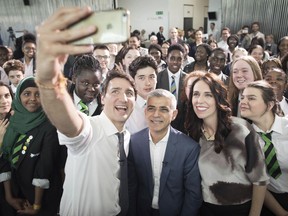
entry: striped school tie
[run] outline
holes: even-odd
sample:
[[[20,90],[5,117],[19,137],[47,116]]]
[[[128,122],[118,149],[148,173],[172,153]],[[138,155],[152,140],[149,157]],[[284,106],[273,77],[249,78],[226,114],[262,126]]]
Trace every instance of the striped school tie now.
[[[26,137],[25,133],[24,135],[20,135],[15,145],[14,146],[12,156],[12,165],[14,165],[15,166],[19,159],[20,153],[22,149],[22,147],[24,143],[24,138]]]
[[[87,115],[89,115],[89,110],[87,105],[81,100],[80,100],[79,104],[81,107],[80,111],[86,114]]]
[[[262,138],[265,142],[264,149],[265,161],[269,175],[273,177],[275,179],[277,179],[282,173],[277,159],[276,152],[275,148],[271,140],[271,134],[272,132],[266,134],[265,133],[261,133],[261,136]]]
[[[173,74],[171,77],[172,80],[170,88],[170,92],[176,97],[177,97],[176,92],[176,86],[175,77]]]

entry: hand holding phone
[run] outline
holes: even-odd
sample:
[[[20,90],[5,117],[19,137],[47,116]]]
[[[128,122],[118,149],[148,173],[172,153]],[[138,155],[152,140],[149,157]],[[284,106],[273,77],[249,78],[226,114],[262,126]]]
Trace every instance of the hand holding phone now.
[[[94,34],[84,38],[71,42],[72,44],[79,45],[103,44],[110,43],[120,43],[126,41],[129,37],[130,17],[130,13],[126,10],[123,9],[119,10],[114,10],[106,11],[94,12],[89,16],[70,26],[69,29],[78,29],[80,30],[86,27],[93,25],[97,27],[97,32]]]

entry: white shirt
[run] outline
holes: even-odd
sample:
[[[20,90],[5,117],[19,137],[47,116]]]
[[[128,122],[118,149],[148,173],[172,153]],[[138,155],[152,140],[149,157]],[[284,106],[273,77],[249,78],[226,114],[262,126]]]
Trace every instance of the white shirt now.
[[[116,215],[120,212],[119,199],[119,190],[120,182],[117,176],[120,169],[118,161],[118,138],[116,134],[119,131],[103,111],[99,116],[90,117],[80,112],[78,113],[84,121],[83,129],[77,137],[69,138],[58,131],[59,141],[62,145],[66,145],[68,150],[68,155],[65,168],[65,172],[66,176],[63,188],[64,188],[60,206],[60,216],[76,216],[80,215],[91,216],[112,216]],[[127,156],[129,146],[130,134],[128,131],[124,131],[124,147]]]
[[[12,84],[11,83],[10,87],[13,93],[15,94],[17,89],[17,87],[16,87]]]
[[[286,117],[280,117],[277,115],[275,115],[275,119],[273,124],[270,130],[266,132],[267,131],[263,131],[254,124],[252,124],[254,128],[257,132],[263,132],[267,133],[273,131],[271,135],[272,142],[276,150],[276,154],[279,165],[282,172],[282,173],[278,179],[273,179],[275,178],[270,177],[270,184],[266,187],[273,192],[278,193],[287,193],[288,191],[288,118]],[[260,144],[263,151],[265,143],[265,142],[260,137]]]
[[[226,42],[222,40],[221,41],[217,43],[218,47],[224,49],[222,50],[227,51],[229,47],[227,43],[228,42]]]
[[[146,105],[146,101],[139,95],[137,95],[137,97],[134,109],[130,116],[126,122],[126,127],[128,131],[132,134],[133,134],[147,127],[147,123],[145,118],[145,114],[144,112]]]
[[[171,93],[171,86],[172,80],[172,76],[174,76],[176,87],[176,98],[178,102],[179,87],[180,76],[181,70],[180,70],[174,74],[167,68],[169,80],[169,88]]]
[[[33,63],[34,59],[32,59],[28,65],[25,61],[25,59],[23,60],[25,67],[24,77],[34,76],[32,75],[34,75],[33,70]]]
[[[88,104],[87,104],[89,112],[89,116],[92,116],[95,111],[96,110],[98,106],[98,101],[97,103],[96,97],[93,101]],[[77,109],[78,110],[80,111],[82,107],[81,106],[79,103],[81,100],[74,91],[73,93],[74,103],[74,104]]]
[[[284,113],[285,117],[288,117],[288,105],[284,96],[283,97],[280,103],[279,103],[281,108]]]
[[[159,199],[160,179],[162,170],[162,166],[164,165],[164,158],[168,140],[170,132],[170,126],[165,136],[157,143],[153,143],[152,138],[150,132],[149,133],[149,143],[150,151],[151,163],[153,175],[154,185],[153,192],[153,196],[152,203],[151,207],[155,209],[159,209],[158,201]]]

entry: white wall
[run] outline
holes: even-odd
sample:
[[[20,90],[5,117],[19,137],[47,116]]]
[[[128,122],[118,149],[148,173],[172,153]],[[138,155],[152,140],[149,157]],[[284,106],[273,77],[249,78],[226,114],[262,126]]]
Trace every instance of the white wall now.
[[[222,0],[209,0],[209,6],[208,11],[210,12],[214,12],[214,11],[216,12],[217,20],[211,20],[213,21],[208,20],[208,31],[210,28],[210,23],[213,22],[215,23],[216,27],[220,32],[222,27],[222,14],[221,10],[222,4]]]
[[[199,28],[200,26],[204,26],[204,10],[205,12],[204,6],[208,7],[208,0],[144,0],[118,0],[118,7],[122,7],[130,10],[131,16],[131,22],[132,30],[139,29],[137,30],[145,29],[147,37],[153,30],[156,34],[160,25],[164,26],[164,36],[168,39],[168,31],[169,27],[177,27],[183,29],[183,11],[184,4],[194,5],[193,14],[194,12],[193,25],[194,28]],[[163,11],[163,15],[161,16],[156,15],[156,11]]]

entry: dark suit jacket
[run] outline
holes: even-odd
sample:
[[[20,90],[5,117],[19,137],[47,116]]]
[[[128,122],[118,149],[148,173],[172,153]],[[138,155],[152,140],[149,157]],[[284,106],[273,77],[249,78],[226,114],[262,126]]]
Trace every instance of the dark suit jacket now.
[[[183,90],[184,92],[184,86],[183,86],[186,73],[182,71],[181,71],[179,83],[178,95],[178,99],[177,104],[178,114],[174,121],[171,123],[172,127],[173,127],[180,131],[185,132],[184,129],[183,115],[184,115],[182,111],[184,106],[183,102],[181,102],[181,95]],[[164,89],[170,91],[170,86],[168,74],[168,70],[166,69],[157,74],[157,83],[156,88],[159,89]]]
[[[165,40],[165,39],[164,35],[160,32],[159,31],[156,35],[158,40],[158,44],[161,45],[162,45]]]
[[[60,157],[61,153],[61,148],[59,144],[56,128],[47,120],[37,127],[26,133],[26,140],[29,136],[33,137],[29,143],[27,150],[24,154],[20,153],[19,159],[16,168],[10,168],[10,162],[6,161],[5,167],[2,163],[0,173],[11,171],[12,174],[11,179],[13,193],[17,197],[27,199],[32,204],[34,203],[35,191],[35,186],[31,184],[33,179],[49,180],[49,188],[45,189],[42,201],[41,215],[49,215],[55,214],[58,210],[62,193],[62,182],[60,172],[62,162]]]
[[[163,165],[160,180],[159,199],[158,203],[161,216],[189,216],[198,216],[198,210],[202,204],[201,181],[198,167],[199,145],[189,137],[171,127],[165,154],[163,161]],[[128,172],[129,194],[129,215],[138,216],[146,216],[151,215],[151,208],[153,196],[153,171],[151,165],[149,142],[149,129],[147,128],[139,132],[132,135],[130,145],[128,159]]]

